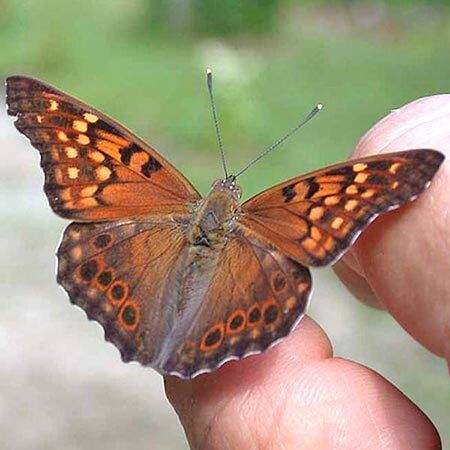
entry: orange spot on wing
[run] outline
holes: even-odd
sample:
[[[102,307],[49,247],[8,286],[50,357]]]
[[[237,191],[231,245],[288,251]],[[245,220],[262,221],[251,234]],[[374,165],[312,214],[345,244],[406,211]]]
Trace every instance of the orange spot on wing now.
[[[302,293],[309,289],[310,285],[307,283],[302,282],[297,285],[297,291],[298,293]]]
[[[312,197],[313,199],[337,194],[341,191],[342,185],[337,183],[326,183],[324,184],[319,185],[319,189]]]
[[[88,158],[95,162],[100,163],[104,161],[105,159],[105,157],[101,152],[92,150],[93,151],[88,151]]]
[[[69,235],[72,240],[77,241],[80,239],[81,235],[80,231],[72,228],[69,232]]]
[[[37,115],[36,118],[37,122],[41,124],[43,123],[43,117],[41,115]]]
[[[102,139],[98,139],[97,141],[96,139],[96,147],[100,150],[112,156],[116,156],[116,158],[119,154],[119,151],[121,147],[120,145]]]
[[[95,123],[100,119],[97,116],[91,113],[85,113],[84,112],[83,117],[87,122],[91,123]]]
[[[338,204],[340,200],[341,197],[334,195],[335,196],[330,196],[325,198],[324,200],[324,204],[328,206],[333,206]]]
[[[71,257],[75,262],[80,260],[83,253],[82,249],[80,246],[76,246],[72,248],[70,252]]]
[[[347,201],[344,208],[345,208],[346,211],[351,211],[358,205],[358,201],[355,199],[351,199]]]
[[[120,147],[126,147],[130,145],[129,141],[117,135],[109,133],[103,130],[97,130],[98,135],[99,135],[104,139],[113,143]]]
[[[403,164],[399,163],[393,163],[389,168],[389,172],[393,174],[396,174],[397,171],[401,166]]]
[[[286,309],[290,310],[290,309],[294,308],[297,302],[297,300],[295,296],[290,296],[292,297],[287,298],[284,304]]]
[[[139,166],[139,167],[145,164],[149,161],[150,157],[147,153],[143,151],[139,151],[139,152],[134,153],[131,158],[131,165],[134,166]]]
[[[68,202],[64,205],[66,209],[84,209],[94,207],[98,205],[98,203],[95,198],[90,197],[86,197],[88,198],[84,198],[77,200]]]
[[[331,236],[329,236],[326,241],[322,244],[325,249],[325,250],[330,251],[334,248],[335,244],[335,241],[333,237]]]
[[[59,105],[57,101],[52,99],[48,102],[50,102],[50,104],[48,108],[49,111],[54,111],[58,110]]]
[[[66,133],[62,131],[58,131],[57,134],[58,139],[62,142],[67,142],[69,140]]]
[[[367,164],[361,163],[357,163],[353,165],[353,171],[355,172],[359,172],[363,171],[367,168]]]
[[[375,194],[375,190],[373,189],[369,189],[367,190],[361,194],[361,197],[364,198],[370,198]]]
[[[79,134],[77,138],[77,142],[81,144],[82,145],[87,145],[91,142],[90,141],[89,137],[83,134]]]
[[[310,233],[312,238],[316,241],[320,241],[322,237],[322,234],[319,229],[315,226],[311,226],[311,228]]]
[[[79,175],[80,169],[76,167],[69,167],[67,170],[67,174],[69,178],[73,180],[77,179]]]
[[[346,194],[353,195],[358,193],[358,187],[355,185],[349,185],[346,189]]]
[[[112,172],[111,171],[108,167],[101,165],[102,166],[98,166],[95,170],[96,176],[100,181],[106,181],[110,177]]]
[[[359,183],[364,183],[367,179],[369,175],[368,173],[363,173],[361,172],[356,175],[354,179],[354,182]]]
[[[63,184],[64,178],[62,171],[60,167],[55,167],[54,171],[54,175],[55,179],[58,184]]]
[[[85,133],[86,132],[88,128],[88,124],[84,121],[80,120],[74,120],[72,126],[72,128],[76,131],[83,133]]]
[[[65,189],[61,189],[58,194],[59,198],[64,201],[69,201],[72,197],[71,188],[63,188]]]
[[[309,215],[309,219],[315,221],[313,220],[318,220],[323,216],[324,212],[324,208],[320,206],[316,206],[311,209]]]
[[[346,180],[346,176],[342,175],[321,175],[323,176],[318,176],[313,180],[317,183],[340,183]]]
[[[58,161],[59,161],[59,152],[58,147],[54,146],[52,146],[51,149],[51,155],[53,160]]]
[[[331,225],[332,228],[337,230],[338,229],[341,227],[344,221],[344,219],[340,217],[336,217],[332,222]]]
[[[84,198],[80,199],[78,203],[80,208],[88,208],[97,206],[98,204],[97,200],[91,197],[87,197],[89,198]]]
[[[250,335],[252,339],[257,339],[261,334],[261,329],[259,327],[255,327],[250,331]]]
[[[78,151],[76,148],[72,147],[67,147],[66,146],[65,151],[67,157],[72,159],[77,157],[78,155]]]
[[[310,237],[306,237],[302,242],[302,246],[310,252],[312,253],[315,252],[318,246],[317,242],[311,238]]]
[[[98,185],[90,185],[81,189],[80,195],[83,197],[90,197],[93,195],[94,195],[98,188]]]
[[[297,196],[300,198],[304,198],[308,191],[308,184],[304,182],[298,182],[293,188],[294,191],[296,196]]]

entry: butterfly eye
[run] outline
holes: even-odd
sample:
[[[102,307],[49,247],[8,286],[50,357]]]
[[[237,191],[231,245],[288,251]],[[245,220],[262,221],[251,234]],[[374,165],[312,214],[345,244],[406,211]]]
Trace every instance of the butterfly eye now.
[[[240,187],[239,186],[235,184],[233,191],[233,196],[238,200],[240,199],[242,195],[242,191]]]
[[[222,190],[224,186],[224,184],[223,180],[219,179],[220,180],[215,180],[212,185],[212,188],[215,190]]]

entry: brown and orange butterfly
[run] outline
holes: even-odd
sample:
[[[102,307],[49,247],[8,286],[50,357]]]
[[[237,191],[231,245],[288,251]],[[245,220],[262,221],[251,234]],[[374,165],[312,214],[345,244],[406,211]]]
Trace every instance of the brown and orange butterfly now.
[[[332,264],[344,253],[368,224],[378,215],[415,199],[428,185],[445,157],[438,151],[422,149],[374,156],[343,163],[292,179],[269,189],[239,206],[241,192],[234,175],[215,182],[204,199],[177,170],[152,148],[125,128],[95,109],[40,81],[15,75],[7,79],[8,114],[18,117],[14,125],[39,150],[45,177],[45,192],[54,213],[73,221],[64,232],[58,252],[58,281],[68,293],[72,302],[84,309],[89,319],[97,320],[104,328],[106,338],[117,346],[124,361],[136,360],[163,373],[189,378],[215,369],[227,361],[262,352],[288,334],[304,315],[312,285],[309,268]]]

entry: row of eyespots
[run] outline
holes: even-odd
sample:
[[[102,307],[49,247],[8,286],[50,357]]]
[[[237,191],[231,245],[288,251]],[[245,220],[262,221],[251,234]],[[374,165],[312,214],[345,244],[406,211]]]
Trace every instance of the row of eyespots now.
[[[120,309],[118,315],[119,322],[125,329],[134,330],[137,326],[140,319],[140,310],[137,302],[128,298],[129,291],[128,284],[121,280],[115,279],[115,274],[113,268],[106,268],[102,259],[96,258],[86,262],[79,267],[79,275],[83,282],[89,283],[94,282],[97,288],[102,291],[106,291],[105,295],[109,302]]]
[[[269,299],[261,305],[257,304],[252,305],[246,313],[240,309],[233,312],[229,317],[225,324],[220,322],[211,327],[204,335],[200,344],[201,351],[209,351],[220,347],[226,335],[232,335],[241,332],[247,327],[254,327],[269,326],[275,323],[280,316],[280,306],[275,300]]]

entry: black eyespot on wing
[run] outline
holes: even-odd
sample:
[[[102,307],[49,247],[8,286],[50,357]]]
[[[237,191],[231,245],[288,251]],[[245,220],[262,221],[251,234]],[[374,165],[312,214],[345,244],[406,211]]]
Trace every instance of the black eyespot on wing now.
[[[296,184],[295,183],[284,187],[282,190],[282,195],[284,196],[285,200],[284,199],[285,203],[286,203],[290,202],[296,195],[295,188]]]
[[[150,157],[148,162],[143,165],[141,169],[142,174],[148,178],[150,178],[152,173],[156,172],[162,168],[162,166],[155,158],[151,157]]]
[[[310,179],[309,183],[308,190],[305,196],[306,199],[308,199],[312,197],[319,189],[320,185],[314,181]]]

